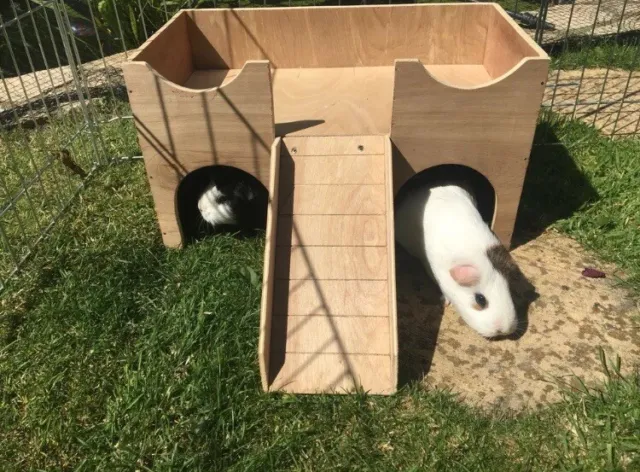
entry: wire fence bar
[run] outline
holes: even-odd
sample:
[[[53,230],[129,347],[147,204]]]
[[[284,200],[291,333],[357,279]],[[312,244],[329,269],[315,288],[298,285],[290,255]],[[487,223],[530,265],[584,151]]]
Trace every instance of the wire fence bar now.
[[[566,54],[568,47],[568,37],[575,7],[575,2],[572,2],[568,20],[566,25],[565,32],[565,39],[563,42],[563,50]],[[553,91],[549,108],[552,109],[554,104],[557,90],[557,85],[559,81],[560,73],[560,68],[558,68],[555,75],[555,81],[553,81],[551,85],[547,83],[547,87],[552,87]]]
[[[608,77],[611,69],[609,65],[612,61],[614,53],[614,50],[612,49],[609,54],[607,63],[607,67],[605,75],[600,92],[598,100],[598,109],[601,105],[602,101],[605,91]],[[617,30],[615,36],[616,40],[620,33],[623,21],[624,15],[628,2],[628,0],[624,0],[622,9],[622,13],[619,20]],[[597,115],[594,115],[593,124],[595,124],[597,119]]]
[[[39,99],[42,103],[45,114],[50,121],[52,117],[46,104],[45,97],[39,80],[36,78],[35,82],[39,95]],[[52,193],[53,193],[60,206],[62,206],[61,194],[58,179],[53,179],[53,183],[56,188]],[[25,50],[30,68],[31,74],[36,72],[33,60],[28,48]],[[23,43],[26,43],[26,40],[20,19],[16,24]],[[42,42],[37,29],[33,29],[38,43],[39,50],[43,50]],[[11,6],[14,13],[17,16],[16,6],[15,5],[14,0],[10,0]],[[39,180],[41,173],[41,167],[36,173]],[[42,137],[40,134],[36,134],[40,141],[42,146]],[[44,62],[48,72],[48,64],[45,57]],[[13,55],[10,43],[8,42],[9,49]],[[59,135],[55,135],[55,140],[59,139]],[[33,16],[31,16],[31,20],[33,20]]]
[[[183,8],[212,8],[365,5],[410,3],[414,1],[366,0],[0,0],[0,167],[0,291],[21,267],[57,221],[61,218],[92,176],[99,178],[99,170],[112,163],[141,159],[121,66],[131,53]],[[544,93],[541,116],[562,116],[583,121],[609,137],[637,137],[640,127],[640,0],[497,0],[508,13],[551,57],[551,65]],[[554,145],[558,143],[548,142],[544,136],[541,144]]]
[[[52,5],[55,0],[47,0],[42,2],[34,8],[29,8],[27,12],[21,13],[17,15],[13,18],[7,21],[0,24],[0,28],[7,28],[15,23],[19,22],[21,19],[32,16],[36,12],[45,8],[50,5]]]
[[[614,126],[612,131],[612,135],[616,136],[617,127],[622,111],[626,105],[640,103],[640,100],[626,100],[629,93],[629,89],[631,82],[634,70],[638,63],[638,53],[640,50],[640,48],[636,48],[633,57],[631,64],[631,70],[629,71],[625,85],[617,112]],[[640,115],[637,120],[640,121]]]

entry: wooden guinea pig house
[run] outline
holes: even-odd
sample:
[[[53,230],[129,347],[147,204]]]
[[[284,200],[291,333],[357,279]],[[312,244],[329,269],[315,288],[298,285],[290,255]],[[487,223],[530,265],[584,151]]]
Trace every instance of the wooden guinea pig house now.
[[[397,340],[393,219],[393,198],[405,182],[423,170],[453,163],[473,169],[487,178],[495,193],[493,229],[507,247],[510,242],[547,73],[549,58],[497,5],[473,3],[381,6],[182,10],[148,40],[124,66],[124,74],[162,235],[166,247],[180,247],[184,239],[176,209],[176,189],[187,174],[206,166],[234,166],[256,177],[270,191],[259,353],[264,389],[311,393],[348,390],[356,386],[380,395],[394,392],[397,384]]]

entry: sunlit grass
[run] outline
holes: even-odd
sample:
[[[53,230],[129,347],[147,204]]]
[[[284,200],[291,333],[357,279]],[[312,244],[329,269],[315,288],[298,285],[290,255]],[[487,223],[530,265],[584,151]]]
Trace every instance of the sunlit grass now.
[[[0,299],[0,462],[3,470],[425,470],[632,470],[640,468],[640,386],[638,376],[622,379],[610,368],[610,382],[596,390],[568,393],[564,401],[536,412],[514,415],[502,412],[485,413],[462,404],[451,394],[410,385],[391,398],[359,396],[276,396],[261,393],[257,356],[260,287],[250,273],[262,274],[263,238],[238,240],[226,235],[208,239],[180,251],[167,250],[162,244],[142,162],[128,162],[101,168]],[[640,141],[631,140],[610,141],[583,124],[552,119],[540,125],[523,200],[521,230],[536,230],[553,224],[627,270],[632,287],[638,291],[638,195]],[[128,124],[115,124],[111,133],[112,157],[138,152]],[[93,162],[89,154],[77,158],[85,166]]]

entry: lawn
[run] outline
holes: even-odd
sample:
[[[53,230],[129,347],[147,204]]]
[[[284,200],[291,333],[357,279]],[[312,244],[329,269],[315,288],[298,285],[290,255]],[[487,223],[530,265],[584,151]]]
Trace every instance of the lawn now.
[[[587,68],[609,68],[633,71],[640,70],[640,48],[637,34],[633,35],[622,35],[618,38],[607,37],[598,39],[578,38],[565,42],[560,42],[544,47],[551,58],[551,69],[572,70]]]
[[[163,248],[141,161],[128,161],[97,169],[85,188],[21,272],[1,294],[0,305],[0,457],[3,470],[386,470],[640,470],[640,377],[621,378],[611,366],[609,382],[592,390],[568,392],[563,403],[526,413],[483,412],[460,402],[454,394],[408,384],[394,397],[265,395],[261,392],[257,360],[257,347],[263,239],[238,240],[228,235],[210,238],[180,251]],[[538,232],[552,224],[626,270],[629,288],[640,295],[640,261],[639,224],[640,140],[607,140],[586,125],[545,116],[538,129],[518,225],[518,233]],[[114,122],[103,129],[104,142],[113,157],[136,152],[130,122]],[[34,134],[12,133],[14,156],[29,163],[19,144],[31,143]],[[87,167],[92,161],[78,148],[77,161]],[[57,130],[51,126],[38,140],[44,144]]]
[[[0,284],[4,281],[19,262],[29,255],[37,238],[73,199],[83,185],[82,176],[66,167],[59,158],[61,150],[66,150],[80,172],[91,173],[107,157],[133,156],[139,153],[135,132],[129,121],[109,120],[115,116],[131,113],[128,105],[115,100],[109,94],[105,97],[97,98],[91,110],[95,119],[104,122],[98,131],[93,132],[96,137],[97,149],[101,158],[96,157],[90,136],[92,131],[85,126],[81,111],[77,107],[67,112],[50,113],[46,118],[52,120],[50,125],[41,127],[37,133],[13,124],[28,121],[29,115],[10,117],[9,124],[14,127],[5,126],[0,135],[0,192],[0,202],[10,202],[9,210],[0,212]],[[62,109],[70,104],[60,103]],[[8,239],[10,250],[4,245]]]
[[[0,294],[0,462],[2,470],[257,470],[452,470],[640,470],[640,372],[625,379],[617,373],[615,358],[602,362],[609,381],[587,390],[567,391],[563,402],[530,412],[482,411],[461,402],[455,394],[410,383],[392,397],[267,395],[261,392],[257,353],[263,238],[239,240],[227,235],[210,238],[177,252],[162,245],[142,161],[120,161],[100,167],[85,131],[68,146],[82,121],[76,110],[36,133],[17,129],[1,134],[0,202],[15,196],[38,168],[65,145],[76,163],[92,176],[85,182],[54,158],[9,212],[0,217],[0,225],[13,250],[0,250],[0,281],[31,251],[30,244],[63,208],[70,206],[19,273]],[[627,275],[622,283],[640,299],[640,139],[606,139],[584,124],[544,114],[538,127],[514,239],[553,227],[573,237],[602,258],[617,264]],[[616,41],[559,44],[551,51],[554,67],[566,69],[607,66],[638,70],[636,39]],[[105,121],[98,139],[101,155],[114,158],[139,154],[131,121]],[[109,120],[118,106],[104,96],[93,110],[99,120]],[[519,1],[519,9],[537,9],[534,3]]]

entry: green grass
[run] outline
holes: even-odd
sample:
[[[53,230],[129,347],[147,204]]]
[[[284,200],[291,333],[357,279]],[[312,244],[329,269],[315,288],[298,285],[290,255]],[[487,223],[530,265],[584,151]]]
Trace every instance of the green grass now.
[[[596,130],[578,121],[569,121],[551,116],[538,127],[519,212],[517,226],[520,233],[538,232],[551,225],[573,237],[606,260],[614,262],[627,273],[626,282],[636,294],[640,294],[640,195],[638,190],[640,179],[640,139],[619,139],[613,140],[602,137]]]
[[[20,274],[0,297],[0,462],[3,470],[413,470],[640,470],[640,377],[622,378],[610,367],[608,382],[594,390],[568,392],[564,401],[536,412],[514,415],[497,411],[485,413],[462,404],[450,393],[409,385],[392,398],[266,395],[261,392],[257,361],[257,347],[263,239],[237,240],[229,236],[214,237],[177,252],[163,248],[142,163],[129,162],[100,169]],[[553,224],[627,271],[630,288],[640,294],[639,220],[640,140],[607,140],[586,125],[550,118],[539,126],[524,193],[519,228],[521,238]],[[113,156],[137,152],[129,123],[102,132]],[[79,163],[91,163],[89,156],[79,153]]]
[[[609,466],[640,467],[640,439],[634,435],[640,425],[640,379],[616,377],[600,391],[573,393],[562,403],[537,413],[514,417],[500,413],[482,414],[441,391],[425,391],[413,385],[392,398],[275,396],[261,394],[256,355],[260,290],[249,274],[261,272],[263,241],[220,237],[202,242],[182,251],[166,251],[161,244],[141,163],[113,166],[98,176],[2,300],[3,344],[0,353],[0,458],[4,470],[134,470],[430,470],[496,470],[506,466],[512,470],[546,469],[603,470]]]
[[[0,227],[6,234],[11,250],[7,249],[4,238],[0,240],[0,281],[4,280],[17,264],[29,251],[33,242],[72,199],[82,184],[82,178],[72,172],[54,157],[63,149],[67,149],[79,167],[88,173],[100,163],[96,158],[90,137],[91,130],[82,127],[83,119],[79,108],[65,114],[55,113],[50,117],[53,121],[51,125],[41,127],[38,132],[15,127],[9,131],[0,131],[0,168],[0,203],[14,200],[12,209],[0,216]],[[123,120],[107,121],[114,116],[130,113],[129,107],[120,103],[113,103],[108,99],[94,100],[93,115],[97,120],[106,121],[99,129],[98,150],[104,160],[108,156],[131,156],[139,152],[132,122]],[[26,186],[29,192],[22,192]]]
[[[549,53],[551,57],[551,65],[552,69],[571,70],[582,69],[583,67],[590,68],[611,68],[636,71],[640,69],[640,57],[639,50],[640,46],[636,40],[631,43],[618,43],[611,40],[590,44],[586,41],[580,42],[565,48],[561,43],[549,49]]]

